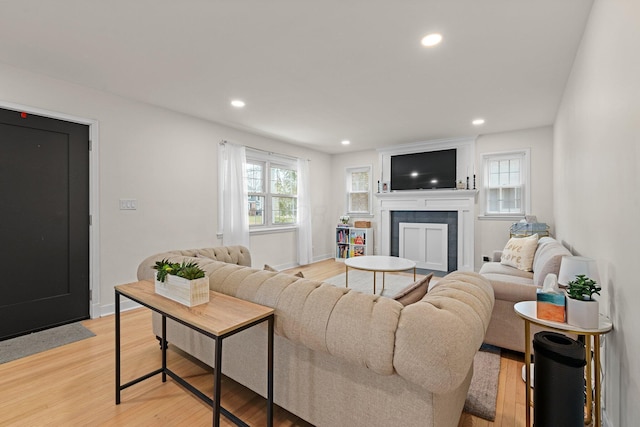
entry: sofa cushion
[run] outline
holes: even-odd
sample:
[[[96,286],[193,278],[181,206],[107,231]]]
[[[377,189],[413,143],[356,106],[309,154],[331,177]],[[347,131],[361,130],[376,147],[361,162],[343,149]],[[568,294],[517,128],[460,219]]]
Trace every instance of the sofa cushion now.
[[[533,260],[538,244],[538,234],[532,235],[534,236],[518,238],[511,238],[505,247],[501,259],[501,264],[517,268],[517,269],[525,271],[532,271]]]
[[[275,333],[295,343],[337,356],[382,375],[394,374],[393,359],[397,323],[403,306],[396,301],[375,295],[369,295],[323,283],[296,277],[292,275],[249,268],[208,260],[201,265],[209,279],[210,289],[257,303],[275,308]]]
[[[438,393],[447,393],[459,386],[469,372],[470,362],[480,346],[488,326],[494,302],[494,298],[490,283],[481,275],[471,272],[454,272],[439,280],[438,284],[421,301],[406,307],[402,310],[396,334],[394,365],[399,374],[430,390],[438,390]],[[430,326],[425,329],[422,319],[428,319]],[[431,369],[423,369],[425,365]]]
[[[395,295],[391,298],[399,302],[405,306],[416,302],[422,299],[426,294],[429,288],[429,283],[432,277],[433,277],[433,273],[430,274],[416,281],[400,291]]]
[[[532,279],[509,275],[491,273],[487,274],[483,273],[483,276],[490,281],[494,291],[495,299],[498,300],[517,302],[536,299],[536,294],[537,286],[535,286]]]
[[[197,257],[204,257],[223,262],[228,263],[246,266],[251,266],[251,256],[249,250],[243,246],[226,246],[222,247],[197,249]]]
[[[550,273],[558,275],[563,255],[564,256],[570,256],[571,254],[569,250],[564,247],[561,243],[554,239],[545,236],[544,238],[540,239],[533,263],[533,281],[536,286],[542,286],[545,278]]]
[[[483,264],[479,272],[481,274],[497,274],[513,276],[520,277],[532,280],[534,273],[520,270],[516,269],[516,268],[504,265],[498,262],[490,262]]]

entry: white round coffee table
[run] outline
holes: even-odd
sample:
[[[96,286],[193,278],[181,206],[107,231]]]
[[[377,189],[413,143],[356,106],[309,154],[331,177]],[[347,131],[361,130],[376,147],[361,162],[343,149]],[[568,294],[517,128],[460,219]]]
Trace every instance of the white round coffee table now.
[[[383,272],[383,282],[382,293],[384,290],[384,281],[386,272],[398,272],[413,269],[413,279],[416,280],[416,263],[408,259],[398,257],[374,255],[375,256],[360,256],[349,258],[345,260],[345,278],[346,286],[348,289],[348,284],[349,268],[374,272],[373,279],[373,293],[376,294],[376,272]]]

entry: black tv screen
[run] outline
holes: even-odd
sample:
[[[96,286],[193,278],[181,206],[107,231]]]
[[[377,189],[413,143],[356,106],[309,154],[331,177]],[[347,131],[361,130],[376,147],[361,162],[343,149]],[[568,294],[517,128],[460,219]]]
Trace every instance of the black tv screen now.
[[[434,151],[391,156],[391,190],[406,190],[429,189],[456,188],[456,149],[448,149],[446,150]]]

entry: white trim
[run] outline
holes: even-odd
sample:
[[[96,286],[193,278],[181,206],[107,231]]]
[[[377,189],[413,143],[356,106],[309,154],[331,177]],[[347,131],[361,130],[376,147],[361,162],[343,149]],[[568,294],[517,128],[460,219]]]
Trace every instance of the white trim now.
[[[378,255],[389,255],[391,246],[390,238],[391,218],[391,211],[457,211],[458,215],[458,270],[465,271],[474,271],[474,208],[477,190],[446,190],[428,190],[402,191],[387,193],[376,193],[378,221],[377,228],[377,235]]]
[[[97,120],[85,118],[25,105],[8,102],[0,100],[0,108],[21,111],[36,115],[82,124],[89,126],[89,136],[92,146],[89,152],[89,210],[92,220],[89,230],[89,286],[90,294],[93,299],[89,301],[90,317],[97,318],[102,316],[100,302],[101,298],[100,275],[100,249],[99,186],[99,124]]]
[[[350,166],[345,167],[344,175],[345,177],[345,188],[346,192],[345,197],[345,211],[347,215],[355,217],[364,217],[373,216],[373,176],[372,178],[373,168],[371,164],[366,165]],[[368,172],[369,187],[368,196],[368,212],[353,212],[349,210],[350,205],[349,200],[349,196],[351,192],[349,186],[351,182],[350,173],[364,171]]]
[[[488,221],[486,220],[497,221],[503,220],[506,221],[518,221],[525,218],[525,215],[488,215],[484,214],[486,215],[478,215],[477,219],[479,220]]]
[[[278,226],[257,228],[250,228],[249,235],[273,234],[277,233],[290,232],[296,231],[298,229],[298,225],[287,225],[285,226]],[[215,236],[219,239],[223,239],[223,232],[217,232]]]
[[[126,298],[125,296],[121,301],[120,310],[122,312],[128,311],[139,308],[143,307],[142,305]],[[115,314],[115,303],[104,305],[101,310],[100,317],[102,317]]]
[[[297,167],[297,158],[282,154],[260,150],[245,146],[246,151],[247,159],[250,158],[256,160],[278,164],[284,166]]]
[[[251,229],[250,227],[250,235],[270,234],[275,233],[290,232],[294,231],[298,229],[298,225],[288,225],[284,226],[280,226],[262,227],[258,228],[258,227]]]
[[[478,219],[485,220],[519,220],[532,213],[531,198],[531,148],[522,148],[524,149],[509,150],[497,152],[491,152],[483,153],[481,157],[482,173],[477,176],[483,180],[477,183],[477,187],[481,193],[479,200],[481,209]],[[503,214],[487,213],[487,194],[486,194],[488,174],[487,165],[488,161],[500,158],[512,158],[520,155],[523,157],[522,171],[521,172],[523,182],[521,187],[524,194],[522,198],[523,210],[522,214],[507,213]]]

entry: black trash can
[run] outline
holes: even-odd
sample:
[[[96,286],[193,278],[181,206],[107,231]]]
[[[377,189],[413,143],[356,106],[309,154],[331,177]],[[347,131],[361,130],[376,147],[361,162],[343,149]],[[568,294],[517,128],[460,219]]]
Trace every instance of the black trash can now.
[[[568,427],[584,427],[584,366],[586,365],[584,344],[558,333],[547,331],[542,331],[534,335],[533,345],[535,366],[534,373],[534,427],[555,427],[559,426]]]

